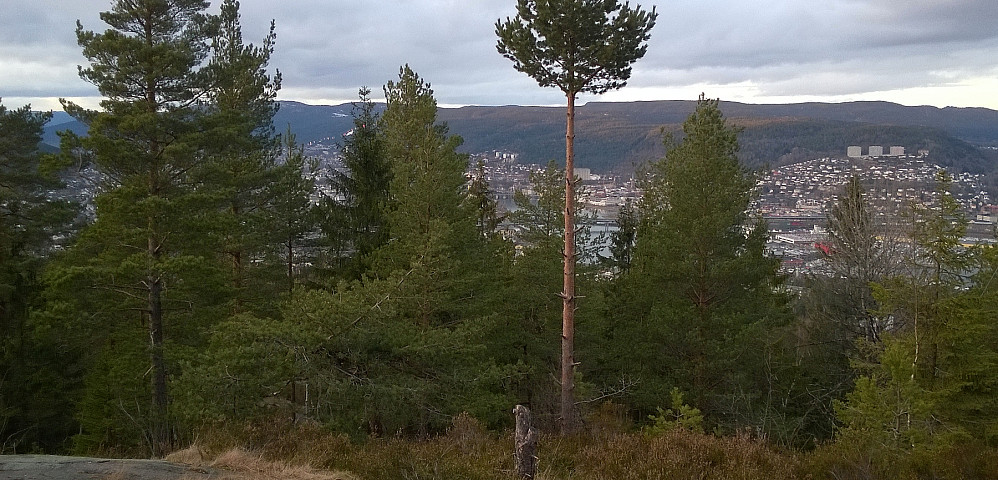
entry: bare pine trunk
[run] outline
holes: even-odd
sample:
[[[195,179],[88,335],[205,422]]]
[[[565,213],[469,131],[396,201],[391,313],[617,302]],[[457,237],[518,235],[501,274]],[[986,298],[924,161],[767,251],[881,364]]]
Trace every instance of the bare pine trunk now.
[[[167,418],[168,401],[167,382],[167,376],[164,352],[164,327],[162,301],[162,280],[153,273],[148,279],[148,302],[150,346],[150,357],[152,372],[152,447],[154,456],[161,455],[167,447],[169,437],[168,433],[169,429]],[[150,238],[150,254],[155,259],[159,254],[155,240]]]
[[[152,213],[147,219],[149,231],[147,252],[150,269],[147,277],[150,350],[152,394],[151,453],[155,456],[162,455],[168,447],[169,436],[167,374],[164,349],[164,315],[162,303],[162,295],[163,285],[158,263],[161,257],[163,246],[159,236],[160,226],[156,213]],[[147,154],[151,155],[152,162],[149,166],[149,196],[158,196],[161,192],[161,183],[166,180],[160,176],[160,149],[159,140],[154,137],[149,141]],[[159,115],[158,101],[159,85],[153,77],[146,80],[146,106],[149,114]],[[152,28],[151,12],[148,12],[144,24],[144,36],[147,47],[152,47],[155,37]]]
[[[567,95],[568,106],[567,111],[565,184],[565,210],[564,214],[565,228],[564,266],[563,309],[563,323],[561,379],[561,430],[563,434],[570,434],[575,428],[574,371],[575,364],[574,355],[575,274],[576,256],[575,252],[574,156],[574,119],[575,93],[570,91]]]

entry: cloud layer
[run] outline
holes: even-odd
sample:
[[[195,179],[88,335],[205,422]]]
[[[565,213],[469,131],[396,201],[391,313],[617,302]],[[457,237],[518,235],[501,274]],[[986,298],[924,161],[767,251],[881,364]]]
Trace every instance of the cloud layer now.
[[[702,91],[721,99],[750,102],[835,101],[878,99],[914,104],[998,107],[998,96],[991,93],[998,84],[998,3],[993,0],[920,0],[911,3],[888,0],[675,0],[656,7],[659,14],[646,57],[637,63],[627,88],[592,100],[694,99]],[[316,103],[337,103],[353,99],[359,86],[370,86],[375,93],[406,63],[432,84],[440,104],[561,104],[561,92],[540,88],[495,52],[495,21],[515,14],[515,0],[380,0],[376,1],[288,0],[278,3],[261,0],[242,0],[241,7],[244,35],[248,42],[260,42],[273,18],[277,28],[277,50],[271,64],[284,74],[281,98]],[[7,106],[30,102],[41,108],[55,108],[52,98],[71,97],[94,103],[97,89],[77,77],[77,65],[84,61],[74,35],[78,19],[88,31],[106,29],[98,13],[111,7],[111,0],[38,0],[11,5],[0,19],[0,92]]]

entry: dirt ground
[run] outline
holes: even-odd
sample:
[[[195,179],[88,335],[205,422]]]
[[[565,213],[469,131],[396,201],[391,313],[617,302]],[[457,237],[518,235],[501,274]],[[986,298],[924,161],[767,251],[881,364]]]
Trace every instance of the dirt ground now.
[[[212,469],[178,464],[160,460],[127,460],[38,455],[0,455],[0,479],[5,480],[193,480],[223,479],[223,473]]]

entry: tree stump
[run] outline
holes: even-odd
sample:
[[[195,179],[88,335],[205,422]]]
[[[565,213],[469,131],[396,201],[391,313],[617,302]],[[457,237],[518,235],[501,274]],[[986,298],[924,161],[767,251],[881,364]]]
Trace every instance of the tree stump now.
[[[517,405],[513,410],[515,418],[514,458],[518,477],[524,479],[532,479],[535,477],[537,465],[537,431],[531,425],[531,419],[530,410],[526,407],[522,405]]]

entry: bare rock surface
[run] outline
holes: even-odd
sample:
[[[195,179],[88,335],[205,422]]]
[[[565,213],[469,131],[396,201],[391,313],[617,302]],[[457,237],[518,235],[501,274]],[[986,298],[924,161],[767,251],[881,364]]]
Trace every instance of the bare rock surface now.
[[[204,468],[173,463],[161,460],[108,459],[81,457],[38,455],[0,455],[0,480],[181,480],[197,480],[222,479],[222,472]]]

